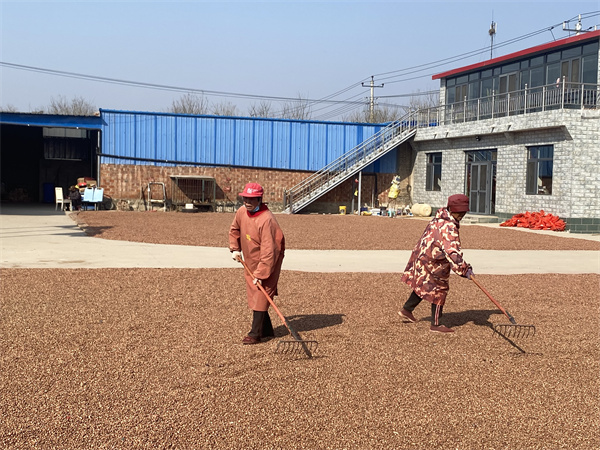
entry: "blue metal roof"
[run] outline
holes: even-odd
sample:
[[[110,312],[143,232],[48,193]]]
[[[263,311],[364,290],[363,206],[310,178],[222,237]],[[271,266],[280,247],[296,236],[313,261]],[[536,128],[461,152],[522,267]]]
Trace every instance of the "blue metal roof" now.
[[[99,116],[81,116],[61,115],[45,114],[23,113],[0,112],[0,124],[29,126],[52,127],[91,129],[101,130],[102,126],[102,118]]]

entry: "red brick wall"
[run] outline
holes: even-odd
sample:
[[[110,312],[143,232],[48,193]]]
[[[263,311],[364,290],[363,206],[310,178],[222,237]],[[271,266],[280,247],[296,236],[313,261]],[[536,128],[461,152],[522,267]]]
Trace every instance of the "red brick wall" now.
[[[273,210],[281,210],[284,197],[284,190],[294,186],[313,172],[287,171],[254,168],[202,167],[185,166],[171,167],[146,165],[110,164],[102,164],[100,170],[100,182],[105,194],[111,197],[115,203],[121,200],[133,202],[145,199],[148,182],[164,182],[166,187],[167,197],[171,198],[172,187],[170,175],[201,175],[215,178],[217,186],[216,201],[238,202],[237,194],[242,191],[245,184],[249,182],[256,182],[262,185],[265,190],[264,201],[270,204]],[[409,204],[410,167],[407,163],[412,156],[409,148],[398,151],[399,165],[399,174],[363,174],[362,178],[361,201],[371,206],[386,205],[388,201],[387,195],[394,175],[398,175],[402,178],[401,193],[396,202],[400,204]],[[339,205],[346,205],[349,212],[355,188],[354,180],[350,179],[325,195],[306,208],[304,212],[339,212]],[[375,197],[375,205],[371,203]]]

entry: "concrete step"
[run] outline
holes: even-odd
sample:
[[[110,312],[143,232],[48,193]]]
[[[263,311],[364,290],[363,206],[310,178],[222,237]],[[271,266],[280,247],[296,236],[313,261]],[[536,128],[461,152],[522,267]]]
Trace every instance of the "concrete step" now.
[[[469,224],[486,223],[501,223],[500,219],[496,216],[488,215],[470,214],[466,214],[464,218],[461,221],[461,223]]]

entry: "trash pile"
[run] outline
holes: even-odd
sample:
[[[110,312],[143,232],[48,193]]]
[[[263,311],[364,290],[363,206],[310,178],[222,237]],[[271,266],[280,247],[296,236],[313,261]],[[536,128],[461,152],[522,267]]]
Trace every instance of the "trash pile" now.
[[[514,215],[513,217],[500,224],[500,226],[507,227],[520,227],[538,230],[565,231],[566,223],[557,216],[547,213],[543,209],[538,212],[527,212]]]

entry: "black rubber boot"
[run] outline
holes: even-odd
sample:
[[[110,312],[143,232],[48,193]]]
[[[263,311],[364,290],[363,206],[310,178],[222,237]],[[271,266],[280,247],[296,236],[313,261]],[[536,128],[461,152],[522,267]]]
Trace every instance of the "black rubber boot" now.
[[[268,314],[264,311],[253,311],[253,318],[251,331],[247,335],[255,339],[260,340],[263,335],[264,324],[265,322],[265,316]]]
[[[265,311],[264,314],[265,315],[262,328],[262,337],[268,338],[269,337],[274,337],[274,331],[270,317],[268,311]]]

